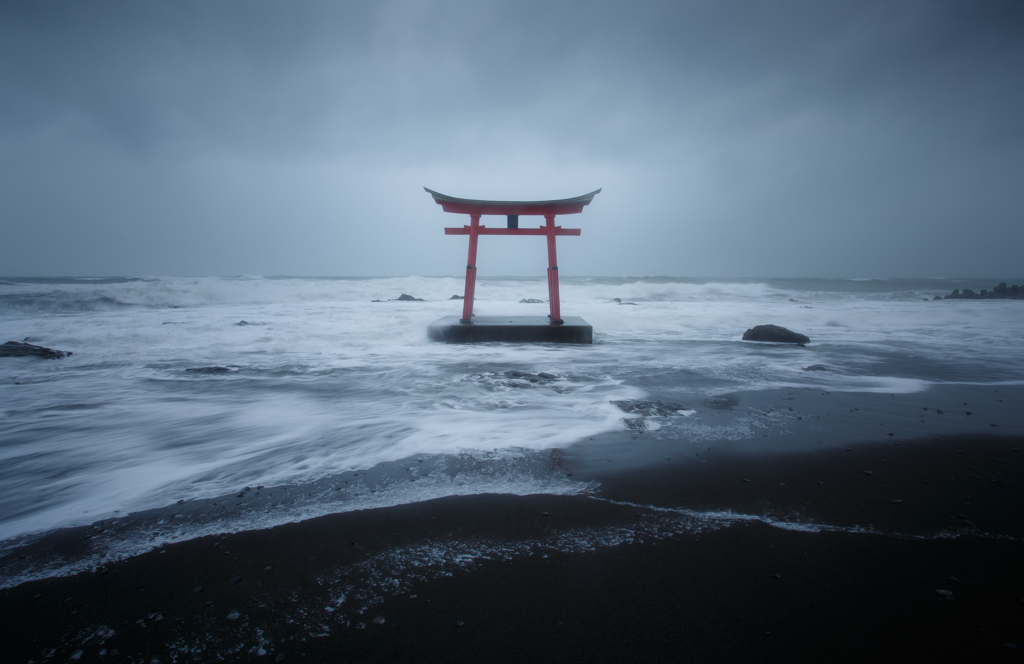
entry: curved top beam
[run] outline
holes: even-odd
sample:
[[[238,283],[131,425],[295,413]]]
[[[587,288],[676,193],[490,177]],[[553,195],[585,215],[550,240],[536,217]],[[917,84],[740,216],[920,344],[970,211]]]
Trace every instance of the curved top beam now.
[[[582,212],[583,207],[590,204],[594,196],[603,190],[599,189],[584,195],[566,199],[542,201],[490,201],[458,198],[442,194],[424,187],[424,190],[431,194],[436,202],[447,212],[466,214],[495,215],[533,215],[542,216],[577,213]]]

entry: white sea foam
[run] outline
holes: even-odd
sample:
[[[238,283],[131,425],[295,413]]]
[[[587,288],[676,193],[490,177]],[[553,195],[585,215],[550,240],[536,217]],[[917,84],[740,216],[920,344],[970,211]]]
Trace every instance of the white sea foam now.
[[[445,345],[428,342],[424,328],[440,316],[460,313],[462,302],[447,299],[463,290],[458,277],[403,277],[376,279],[154,278],[139,279],[61,280],[6,280],[0,284],[0,341],[24,339],[75,353],[59,362],[5,357],[0,370],[0,540],[174,503],[178,499],[212,498],[248,485],[298,485],[416,455],[483,455],[510,450],[542,450],[578,444],[600,433],[625,429],[624,413],[610,403],[661,394],[699,411],[703,395],[803,386],[836,392],[914,393],[938,384],[1019,384],[1024,377],[1024,347],[1018,342],[1024,311],[1019,302],[977,301],[924,302],[920,299],[956,288],[992,286],[938,281],[709,280],[630,278],[563,279],[563,312],[582,316],[596,328],[594,346]],[[546,299],[544,279],[507,278],[479,281],[477,314],[547,313],[546,304],[519,304],[522,298]],[[697,415],[657,433],[703,439],[760,436],[765,424],[741,412],[712,421]],[[746,327],[771,322],[808,334],[813,342],[804,349],[740,342]],[[486,491],[486,477],[466,466],[460,485]],[[513,378],[510,370],[556,375],[536,382]],[[387,302],[403,293],[427,299],[423,302]],[[528,488],[537,477],[522,472],[516,476]],[[828,372],[804,371],[812,364],[826,365]],[[218,373],[189,371],[213,367],[227,369]],[[416,495],[388,489],[405,501]]]
[[[230,497],[222,502],[193,500],[166,509],[132,514],[118,514],[102,522],[103,530],[90,529],[88,551],[74,557],[46,551],[36,553],[27,560],[7,560],[0,568],[0,588],[12,587],[27,581],[93,570],[117,560],[141,554],[168,544],[212,535],[268,528],[336,513],[382,508],[451,496],[474,495],[483,493],[569,495],[597,488],[597,483],[573,481],[548,462],[546,457],[526,449],[506,449],[499,452],[432,456],[425,465],[410,459],[407,464],[393,465],[372,477],[347,475],[348,480],[309,482],[299,487],[269,486],[241,493],[245,501]],[[0,543],[0,555],[14,547],[37,541],[38,537],[24,536]]]

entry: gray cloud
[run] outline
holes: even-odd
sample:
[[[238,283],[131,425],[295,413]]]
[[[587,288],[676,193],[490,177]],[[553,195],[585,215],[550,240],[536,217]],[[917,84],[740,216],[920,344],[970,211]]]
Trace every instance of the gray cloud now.
[[[606,188],[585,213],[559,221],[585,229],[582,238],[562,240],[566,274],[787,275],[825,276],[1008,275],[1018,272],[1022,206],[1024,80],[1024,5],[1018,2],[714,3],[403,2],[399,3],[34,3],[0,10],[0,221],[13,241],[0,245],[0,271],[9,274],[441,274],[458,272],[465,243],[440,231],[465,220],[441,213],[420,186],[468,197],[552,198]],[[491,274],[537,272],[530,239],[490,239],[481,246],[481,268]]]

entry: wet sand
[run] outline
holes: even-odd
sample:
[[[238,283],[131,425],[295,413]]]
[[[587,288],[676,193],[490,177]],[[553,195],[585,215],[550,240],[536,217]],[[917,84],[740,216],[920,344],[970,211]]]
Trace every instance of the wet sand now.
[[[5,662],[66,661],[80,651],[80,661],[444,661],[471,662],[563,661],[908,661],[952,657],[982,661],[1020,661],[1024,634],[1024,437],[985,434],[839,445],[798,453],[759,455],[710,451],[622,472],[604,470],[597,495],[451,497],[403,506],[333,515],[270,529],[181,542],[74,577],[31,582],[0,592],[0,635]],[[83,529],[70,529],[46,541],[47,548],[81,547]]]

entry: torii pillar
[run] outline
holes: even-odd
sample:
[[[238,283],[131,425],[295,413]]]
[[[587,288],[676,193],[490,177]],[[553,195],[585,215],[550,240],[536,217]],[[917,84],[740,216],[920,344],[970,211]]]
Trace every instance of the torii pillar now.
[[[474,318],[473,309],[475,295],[477,246],[479,235],[526,235],[545,236],[547,241],[548,265],[547,275],[550,312],[547,320],[542,322],[547,328],[558,328],[568,323],[561,315],[556,244],[558,235],[580,235],[580,229],[564,229],[555,225],[555,217],[560,214],[580,213],[602,189],[575,198],[544,201],[490,201],[455,198],[424,188],[446,212],[470,215],[470,225],[445,229],[446,235],[469,235],[469,241],[463,311],[459,324],[466,327],[463,332],[442,329],[450,326],[450,322],[445,318],[430,327],[431,338],[447,341],[556,341],[580,343],[592,343],[592,328],[578,317],[571,321],[572,330],[542,333],[535,329],[538,323],[525,317],[488,317],[487,321]],[[482,215],[498,215],[507,217],[507,228],[489,228],[479,223]],[[546,222],[539,228],[518,228],[519,216],[544,216]]]

